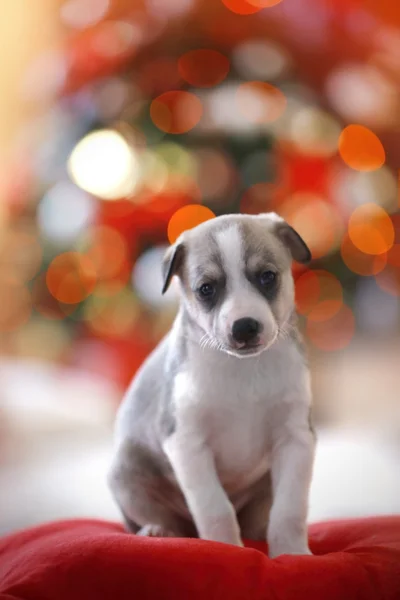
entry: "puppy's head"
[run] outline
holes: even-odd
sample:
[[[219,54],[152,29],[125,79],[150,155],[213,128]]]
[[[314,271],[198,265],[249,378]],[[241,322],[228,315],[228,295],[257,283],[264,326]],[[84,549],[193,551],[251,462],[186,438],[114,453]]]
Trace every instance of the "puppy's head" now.
[[[182,300],[192,321],[200,327],[205,340],[215,347],[228,353],[240,357],[257,355],[270,346],[284,329],[294,309],[294,286],[291,270],[292,259],[305,264],[311,259],[310,251],[299,235],[282,219],[274,213],[255,215],[227,215],[213,219],[183,233],[177,241],[167,252],[163,263],[164,291],[166,291],[173,276],[177,275],[180,279]]]

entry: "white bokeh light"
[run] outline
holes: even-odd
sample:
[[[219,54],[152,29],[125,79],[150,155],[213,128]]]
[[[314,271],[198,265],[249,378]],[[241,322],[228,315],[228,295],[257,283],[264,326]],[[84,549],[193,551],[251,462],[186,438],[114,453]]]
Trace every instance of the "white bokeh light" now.
[[[177,303],[178,293],[177,281],[173,278],[170,287],[164,296],[161,292],[163,286],[162,271],[162,262],[167,246],[158,246],[145,251],[137,260],[132,273],[132,283],[136,293],[141,300],[152,307],[169,306]]]
[[[139,166],[137,157],[124,137],[116,131],[105,129],[90,133],[79,142],[72,152],[68,161],[68,170],[71,177],[76,184],[84,190],[106,200],[112,200],[132,195],[136,188],[139,176]]]
[[[110,5],[110,0],[66,0],[60,8],[60,16],[63,23],[70,27],[78,29],[82,29],[93,25],[100,21],[106,14]]]
[[[39,227],[44,237],[56,243],[61,246],[68,245],[75,240],[80,233],[93,221],[97,208],[96,200],[85,192],[69,182],[59,182],[44,195],[41,200],[38,209],[38,221]]]

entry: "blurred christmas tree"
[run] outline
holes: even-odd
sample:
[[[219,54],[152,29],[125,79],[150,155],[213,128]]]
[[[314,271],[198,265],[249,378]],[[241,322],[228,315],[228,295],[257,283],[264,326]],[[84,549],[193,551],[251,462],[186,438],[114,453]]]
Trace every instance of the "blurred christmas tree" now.
[[[350,341],[354,331],[353,300],[359,276],[382,276],[379,284],[396,295],[399,290],[398,263],[388,260],[388,251],[400,241],[390,237],[391,226],[399,237],[399,222],[385,214],[396,209],[396,181],[388,166],[376,165],[378,151],[366,152],[365,164],[353,170],[338,153],[338,139],[349,114],[341,119],[320,91],[320,80],[333,68],[337,86],[341,85],[332,52],[333,39],[323,33],[335,31],[336,46],[346,50],[349,59],[366,51],[345,28],[345,14],[323,2],[309,1],[310,8],[318,12],[319,20],[293,35],[296,20],[289,8],[295,0],[261,11],[268,3],[243,0],[201,3],[190,0],[148,1],[68,0],[60,7],[60,21],[65,29],[65,46],[36,61],[26,79],[28,94],[47,109],[25,134],[17,159],[20,178],[13,173],[8,195],[14,218],[7,248],[25,243],[20,263],[28,266],[24,282],[5,282],[17,318],[4,344],[8,352],[39,352],[104,373],[124,385],[170,323],[175,309],[175,291],[163,298],[160,293],[160,258],[167,243],[167,222],[182,206],[203,203],[216,214],[240,211],[254,213],[277,210],[303,235],[314,253],[313,271],[298,272],[299,310],[306,318],[306,330],[315,346],[325,350],[341,349]],[[390,231],[378,247],[362,247],[348,227],[349,216],[366,202],[377,207],[368,213],[369,231]],[[363,228],[366,216],[361,209],[356,225]],[[319,66],[326,56],[325,75]]]

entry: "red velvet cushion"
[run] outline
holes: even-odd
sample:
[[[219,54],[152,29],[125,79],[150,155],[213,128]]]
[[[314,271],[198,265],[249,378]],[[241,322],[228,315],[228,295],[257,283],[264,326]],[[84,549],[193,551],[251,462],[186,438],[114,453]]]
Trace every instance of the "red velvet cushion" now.
[[[178,600],[220,599],[225,597],[229,600],[300,600],[304,598],[311,600],[400,600],[400,517],[386,517],[334,522],[310,526],[310,544],[315,556],[297,557],[284,556],[271,560],[265,554],[265,544],[249,544],[246,549],[198,540],[140,538],[124,533],[119,525],[95,521],[75,521],[59,522],[23,531],[0,540],[0,600],[51,600],[161,600],[165,599]]]

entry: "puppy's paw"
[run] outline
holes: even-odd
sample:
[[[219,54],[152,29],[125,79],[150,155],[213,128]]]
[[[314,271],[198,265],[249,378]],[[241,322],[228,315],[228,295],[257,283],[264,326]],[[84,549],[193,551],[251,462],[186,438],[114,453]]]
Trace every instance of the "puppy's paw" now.
[[[269,557],[272,558],[283,555],[312,555],[312,554],[308,546],[302,547],[292,547],[290,546],[286,547],[283,546],[279,547],[274,547],[270,548],[269,553]]]
[[[151,537],[158,537],[162,538],[169,537],[178,537],[173,531],[169,530],[162,525],[154,524],[147,524],[140,529],[137,533],[138,536]]]

